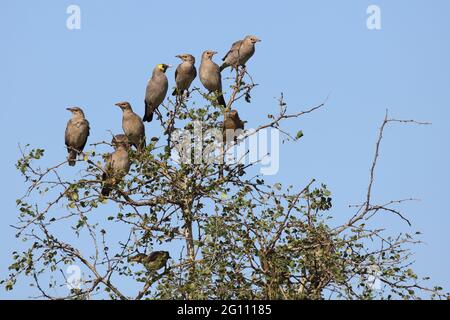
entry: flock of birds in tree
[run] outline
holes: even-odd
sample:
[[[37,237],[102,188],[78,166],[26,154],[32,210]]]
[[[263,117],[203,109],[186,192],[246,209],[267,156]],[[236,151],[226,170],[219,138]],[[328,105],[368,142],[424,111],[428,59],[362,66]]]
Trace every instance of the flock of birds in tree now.
[[[124,134],[119,134],[114,136],[111,143],[115,150],[107,159],[102,178],[103,187],[101,192],[103,196],[109,196],[114,186],[118,184],[129,171],[130,163],[128,152],[130,145],[134,146],[139,153],[146,147],[144,122],[151,122],[155,112],[165,99],[168,89],[168,82],[165,72],[172,66],[165,64],[158,64],[154,69],[146,88],[145,101],[145,114],[142,120],[133,110],[128,101],[115,104],[123,110],[122,125]],[[222,92],[222,85],[221,72],[228,67],[236,69],[240,66],[245,66],[246,62],[252,57],[255,51],[255,44],[261,40],[254,36],[247,36],[243,39],[235,42],[223,59],[223,63],[220,67],[212,60],[217,51],[207,50],[203,52],[199,69],[199,78],[204,87],[211,93],[215,93],[217,103],[226,109],[226,104]],[[68,153],[68,162],[69,166],[75,166],[79,154],[83,151],[88,139],[90,127],[82,109],[78,107],[71,107],[66,109],[72,113],[72,118],[68,121],[65,133],[65,142]],[[176,87],[171,95],[179,97],[189,93],[188,89],[197,75],[194,56],[190,54],[182,54],[175,56],[183,61],[176,69],[175,74]],[[149,255],[139,254],[128,260],[141,263],[148,269],[155,271],[165,266],[170,255],[165,251],[155,251]],[[244,129],[244,122],[240,119],[237,110],[225,111],[223,126],[223,131]]]

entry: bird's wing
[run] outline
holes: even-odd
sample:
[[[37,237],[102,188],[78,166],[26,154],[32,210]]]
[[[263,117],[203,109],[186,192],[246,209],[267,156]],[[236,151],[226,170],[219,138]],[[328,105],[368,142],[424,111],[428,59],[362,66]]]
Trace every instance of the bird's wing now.
[[[152,262],[156,260],[157,260],[158,256],[158,252],[152,252],[148,255],[147,260],[147,262]]]
[[[107,159],[106,157],[104,171],[102,175],[102,180],[105,181],[108,177],[110,173],[111,167],[111,154],[107,154]]]
[[[178,71],[181,67],[181,65],[178,65],[178,66],[175,71],[175,81],[177,79]]]
[[[228,52],[222,59],[222,61],[225,61],[229,54],[235,51],[239,50],[239,49],[241,45],[243,40],[238,40],[240,41],[237,41],[233,43],[231,48]]]
[[[105,171],[108,172],[111,170],[112,166],[112,154],[110,153],[107,155],[105,167]]]
[[[85,146],[87,142],[87,140],[90,134],[90,127],[89,123],[86,119],[84,120],[87,130],[86,135],[84,141],[84,142],[81,146],[80,151],[83,151]]]
[[[70,151],[69,148],[69,137],[71,128],[70,128],[72,124],[71,125],[71,120],[69,120],[66,127],[65,134],[65,143],[68,148],[68,151]]]
[[[165,97],[168,87],[168,83],[167,79],[164,74],[164,76],[162,77],[154,77],[149,83],[147,87],[146,94],[146,99],[147,103],[152,104],[156,104],[156,106],[151,106],[155,108],[159,106],[163,101]]]
[[[151,93],[151,86],[152,80],[150,80],[147,85],[146,87],[145,102],[147,105],[149,98],[149,97]]]

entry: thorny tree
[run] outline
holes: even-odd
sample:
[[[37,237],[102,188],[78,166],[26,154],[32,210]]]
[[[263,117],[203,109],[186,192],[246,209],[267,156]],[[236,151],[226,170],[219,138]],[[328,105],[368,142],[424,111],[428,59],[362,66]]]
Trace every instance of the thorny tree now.
[[[246,164],[204,160],[200,161],[184,161],[190,158],[198,160],[195,150],[174,161],[170,154],[184,151],[174,129],[184,128],[193,132],[191,143],[196,143],[195,123],[201,123],[200,136],[207,136],[210,128],[220,128],[224,113],[241,100],[251,102],[251,92],[256,85],[245,69],[240,68],[232,78],[231,93],[226,108],[217,105],[215,97],[194,89],[190,96],[204,97],[205,107],[198,107],[187,97],[165,102],[158,116],[165,134],[151,138],[145,152],[138,154],[131,149],[132,170],[107,198],[101,194],[104,155],[97,149],[109,144],[105,141],[91,144],[92,150],[83,153],[77,164],[81,169],[76,177],[64,173],[65,161],[45,169],[39,167],[45,152],[41,149],[24,149],[16,167],[25,178],[26,194],[16,202],[21,214],[16,225],[17,237],[24,241],[25,249],[14,252],[9,277],[1,282],[11,291],[19,278],[29,278],[39,298],[80,299],[98,298],[127,299],[159,298],[164,299],[390,299],[398,298],[413,299],[425,296],[443,298],[442,288],[423,285],[429,278],[419,278],[411,268],[411,249],[420,242],[408,234],[392,234],[374,225],[372,217],[383,212],[395,215],[409,225],[408,219],[397,209],[402,203],[413,199],[387,201],[382,204],[374,204],[371,199],[377,162],[385,127],[393,122],[423,124],[412,120],[389,119],[387,112],[379,132],[366,195],[361,205],[349,207],[348,222],[336,227],[329,223],[332,198],[327,186],[311,181],[303,187],[284,187],[279,182],[269,186],[260,175],[250,176],[249,171],[257,162]],[[322,108],[324,103],[306,110],[290,113],[281,94],[277,113],[268,116],[269,122],[239,135],[239,140],[222,146],[218,158],[224,158],[223,153],[238,143],[243,143],[262,130],[270,128],[280,130],[284,140],[299,141],[302,135],[301,131],[294,135],[282,129],[283,121],[292,121]],[[141,266],[129,262],[129,257],[137,253],[149,253],[164,245],[172,253],[167,268],[156,273],[149,273]],[[77,265],[82,269],[81,281],[70,290],[66,289],[68,265]]]

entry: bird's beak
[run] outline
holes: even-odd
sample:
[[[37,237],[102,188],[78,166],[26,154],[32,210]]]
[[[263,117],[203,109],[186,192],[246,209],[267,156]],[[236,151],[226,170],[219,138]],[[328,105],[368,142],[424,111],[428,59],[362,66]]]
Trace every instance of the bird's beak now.
[[[177,55],[174,57],[179,58],[181,59],[182,58],[181,55]]]
[[[66,110],[72,112],[73,110],[74,109],[69,107],[67,108],[66,109]]]
[[[262,40],[257,38],[256,41],[257,42],[261,42]]]
[[[121,107],[122,106],[121,103],[115,103],[115,106]]]
[[[172,65],[167,65],[167,68],[172,68],[174,66]]]
[[[214,55],[218,53],[217,51],[213,51],[212,54]]]

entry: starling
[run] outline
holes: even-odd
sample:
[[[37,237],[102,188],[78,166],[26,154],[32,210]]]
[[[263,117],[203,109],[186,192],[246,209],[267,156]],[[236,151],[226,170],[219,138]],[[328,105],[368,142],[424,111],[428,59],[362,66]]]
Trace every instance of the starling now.
[[[81,108],[77,107],[71,107],[66,109],[72,113],[72,118],[68,121],[65,133],[65,143],[67,147],[68,154],[68,162],[70,166],[75,166],[77,156],[82,152],[86,144],[90,129],[89,123],[85,118],[84,113]]]
[[[145,102],[145,114],[143,118],[143,122],[151,122],[153,118],[153,114],[154,112],[164,100],[167,93],[168,87],[168,82],[167,78],[165,74],[166,70],[172,66],[165,64],[159,64],[154,68],[151,79],[148,82],[146,89]]]
[[[210,93],[213,92],[219,95],[217,98],[218,103],[224,107],[226,107],[226,103],[222,94],[222,85],[221,76],[220,72],[219,67],[216,63],[212,61],[212,57],[218,52],[207,50],[202,54],[202,59],[199,72],[200,76],[200,80],[204,86]]]
[[[229,66],[233,68],[237,68],[239,66],[245,66],[246,62],[252,57],[255,51],[255,43],[262,41],[255,36],[247,36],[242,40],[236,41],[232,46],[229,52],[225,56],[221,61],[224,61],[219,70],[222,71]]]
[[[175,56],[179,58],[184,62],[180,63],[175,72],[176,87],[172,94],[174,96],[179,95],[183,95],[184,91],[188,90],[192,82],[197,75],[197,71],[195,67],[195,59],[192,55],[188,54],[183,54]]]
[[[104,172],[102,178],[103,183],[103,187],[101,192],[103,196],[109,196],[112,187],[120,182],[125,175],[129,172],[130,166],[130,162],[128,152],[129,145],[127,137],[122,134],[120,134],[113,137],[112,143],[115,150],[112,154],[110,154],[107,160]]]
[[[143,123],[140,117],[136,114],[133,111],[130,104],[127,102],[121,102],[114,104],[123,110],[122,125],[123,130],[129,141],[131,145],[135,146],[138,152],[141,152],[146,145],[145,136],[145,128]]]
[[[225,113],[223,125],[223,141],[226,143],[231,142],[231,140],[237,141],[237,138],[242,130],[244,130],[244,126],[245,122],[240,119],[237,111],[236,110],[232,110],[226,113]]]

